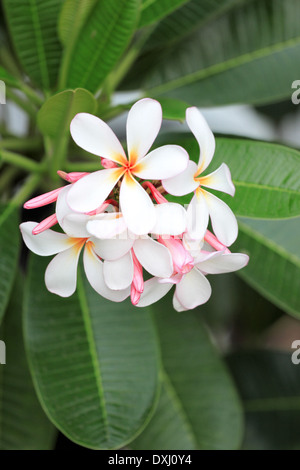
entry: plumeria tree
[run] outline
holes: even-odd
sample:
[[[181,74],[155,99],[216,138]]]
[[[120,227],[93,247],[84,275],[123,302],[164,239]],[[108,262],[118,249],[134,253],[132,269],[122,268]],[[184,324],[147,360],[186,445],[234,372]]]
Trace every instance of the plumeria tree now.
[[[0,257],[0,338],[2,347],[0,361],[0,449],[53,449],[59,431],[76,444],[93,449],[186,449],[299,448],[299,432],[287,437],[285,430],[297,425],[297,415],[289,413],[300,399],[298,371],[289,354],[257,350],[231,352],[244,344],[260,344],[256,333],[269,335],[276,319],[300,315],[299,278],[300,255],[296,235],[300,222],[300,152],[279,144],[228,136],[215,136],[199,108],[236,103],[266,104],[290,98],[292,82],[297,78],[299,46],[297,15],[300,6],[298,0],[152,0],[2,0],[0,75],[2,82],[0,160],[1,168]],[[123,115],[124,131],[113,132],[110,120]],[[285,414],[269,419],[282,403]],[[247,308],[259,321],[253,330]],[[162,122],[178,122],[167,133]],[[16,106],[25,122],[21,129]],[[288,331],[300,332],[298,325]]]

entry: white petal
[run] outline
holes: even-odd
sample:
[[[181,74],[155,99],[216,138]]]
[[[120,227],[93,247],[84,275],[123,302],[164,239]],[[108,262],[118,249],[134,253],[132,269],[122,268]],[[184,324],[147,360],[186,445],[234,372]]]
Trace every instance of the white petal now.
[[[70,130],[72,137],[76,144],[88,152],[121,164],[126,160],[126,156],[122,146],[118,139],[110,127],[103,121],[97,117],[87,113],[78,113],[73,119],[70,126]]]
[[[235,188],[232,182],[231,175],[230,171],[228,167],[224,162],[220,167],[212,173],[206,176],[200,178],[200,182],[201,186],[203,186],[220,191],[224,192],[234,197],[235,192]]]
[[[193,239],[197,239],[202,240],[205,234],[208,224],[209,217],[208,208],[206,201],[201,190],[197,190],[190,203],[187,210],[187,229],[189,237]]]
[[[189,160],[187,168],[183,172],[176,176],[172,178],[164,179],[162,180],[162,184],[165,190],[170,194],[177,196],[182,196],[190,193],[196,190],[199,186],[199,182],[195,181],[194,177],[197,171],[197,166],[195,162]]]
[[[173,267],[172,258],[170,253],[168,249],[160,243],[149,237],[145,239],[137,239],[134,244],[134,252],[138,260],[145,269],[151,274],[158,277],[167,278],[171,276],[173,272]]]
[[[220,256],[213,256],[206,260],[198,264],[197,263],[197,268],[204,272],[208,274],[218,274],[232,272],[236,271],[245,267],[248,263],[249,259],[248,255],[240,253],[220,253]]]
[[[103,275],[103,263],[97,256],[91,248],[85,248],[83,258],[85,272],[88,280],[90,284],[96,292],[105,298],[116,302],[120,302],[129,296],[130,292],[130,288],[123,290],[117,290],[117,291],[109,289],[105,283]]]
[[[194,239],[189,236],[186,232],[183,236],[183,245],[186,250],[194,257],[198,255],[200,253],[204,243],[203,240],[204,239]]]
[[[45,281],[47,289],[51,292],[63,297],[69,297],[75,292],[77,280],[77,269],[78,261],[82,245],[76,245],[62,252],[55,256],[48,266],[45,273]]]
[[[71,184],[62,189],[59,194],[56,205],[56,214],[59,225],[63,228],[64,232],[68,234],[71,237],[89,237],[89,233],[86,229],[86,225],[90,217],[88,215],[75,213],[73,212],[67,202],[67,196],[71,188]]]
[[[176,295],[176,293],[175,291],[173,298],[173,308],[178,312],[186,311],[189,309],[184,308],[179,301]]]
[[[192,269],[189,273],[185,274],[180,282],[176,285],[176,295],[179,302],[184,309],[192,309],[198,306],[207,302],[211,295],[211,287],[208,281],[205,276],[196,269]]]
[[[102,239],[100,240],[95,238],[91,238],[94,244],[94,250],[98,256],[99,256],[103,259],[108,260],[115,260],[125,255],[132,247],[135,239],[128,236],[128,232],[127,231],[120,235],[120,238],[106,239]],[[125,236],[122,239],[121,236],[123,235]]]
[[[119,234],[123,233],[127,228],[123,215],[120,213],[106,213],[91,217],[87,224],[87,231],[92,235],[100,239],[106,239],[110,238],[115,237]]]
[[[166,145],[156,149],[151,152],[131,170],[135,175],[143,179],[150,179],[159,180],[173,177],[183,172],[187,168],[189,156],[187,152],[181,147],[177,145]]]
[[[105,282],[108,287],[113,290],[120,290],[125,289],[130,286],[133,279],[133,264],[132,257],[130,251],[122,257],[113,261],[104,261],[103,268],[103,273]]]
[[[217,238],[221,241],[222,244],[229,246],[236,240],[238,232],[238,225],[235,216],[231,210],[228,205],[212,194],[208,192],[203,190],[203,193],[208,207],[213,229]]]
[[[113,169],[105,169],[97,171],[83,177],[71,186],[67,196],[67,202],[72,210],[76,212],[88,212],[98,208],[104,201],[122,175],[122,168],[117,168]]]
[[[185,210],[180,204],[174,203],[163,203],[155,205],[156,218],[156,222],[151,232],[160,235],[168,234],[169,235],[179,235],[186,231],[187,223],[187,215]]]
[[[121,210],[128,228],[134,233],[138,235],[142,235],[150,232],[155,223],[156,219],[155,210],[152,202],[148,194],[134,178],[127,174],[125,174],[121,185],[120,196],[120,200]]]
[[[139,307],[145,307],[150,305],[156,302],[166,295],[173,286],[173,284],[163,283],[159,283],[157,278],[155,277],[144,282],[144,290],[142,294],[139,303],[136,305]]]
[[[59,233],[49,229],[36,235],[32,235],[32,230],[39,224],[35,222],[25,222],[20,225],[20,228],[24,242],[29,249],[36,254],[43,256],[47,256],[55,254],[68,249],[72,244],[69,237],[65,234]],[[73,245],[75,243],[73,239]]]
[[[198,174],[202,173],[206,169],[210,163],[214,154],[215,148],[215,141],[214,136],[207,123],[204,117],[196,107],[191,107],[186,110],[186,119],[187,123],[195,137],[198,142],[200,149],[200,154],[198,166]]]
[[[160,103],[158,101],[148,98],[144,98],[135,103],[130,110],[127,119],[127,142],[128,154],[131,161],[137,161],[144,157],[152,145],[160,129],[162,121],[162,111]]]

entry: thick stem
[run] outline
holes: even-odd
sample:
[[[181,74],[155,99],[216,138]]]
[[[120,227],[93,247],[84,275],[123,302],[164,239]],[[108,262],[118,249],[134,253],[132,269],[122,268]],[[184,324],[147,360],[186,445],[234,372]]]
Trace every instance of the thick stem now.
[[[19,172],[20,171],[18,168],[11,166],[9,166],[2,170],[1,169],[0,184],[0,194],[10,186],[12,182]]]
[[[102,169],[101,163],[99,158],[99,162],[85,162],[71,163],[67,163],[66,166],[66,171],[69,172],[91,172],[96,171]]]
[[[34,175],[30,175],[25,183],[15,195],[11,200],[11,204],[15,206],[19,206],[21,205],[29,198],[40,183],[41,179],[41,175],[37,174],[32,174]]]
[[[44,170],[44,165],[37,163],[34,161],[26,157],[16,153],[11,152],[6,150],[0,149],[0,158],[5,162],[29,172],[40,173]]]
[[[2,150],[1,149],[17,151],[19,150],[24,151],[38,150],[42,149],[42,147],[43,143],[41,138],[39,137],[25,138],[16,138],[11,137],[0,140],[0,151]]]

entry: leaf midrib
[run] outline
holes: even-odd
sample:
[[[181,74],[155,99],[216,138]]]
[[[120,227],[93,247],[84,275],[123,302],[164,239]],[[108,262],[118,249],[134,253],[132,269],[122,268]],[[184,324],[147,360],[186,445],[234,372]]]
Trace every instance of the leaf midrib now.
[[[39,58],[38,62],[42,78],[45,88],[49,88],[49,78],[48,74],[47,63],[44,47],[44,43],[40,24],[37,6],[36,5],[35,0],[29,0],[32,20],[34,25],[33,32],[36,38],[36,48]]]
[[[300,45],[300,35],[299,37],[291,39],[285,42],[280,43],[250,52],[241,55],[223,62],[218,63],[206,68],[197,71],[179,78],[175,79],[147,90],[153,95],[159,95],[179,87],[187,85],[201,79],[205,79],[209,77],[228,70],[233,69],[251,62],[258,59],[269,56],[288,48]]]
[[[174,407],[178,413],[181,417],[183,422],[184,422],[186,427],[186,431],[191,441],[193,442],[195,449],[198,449],[198,443],[191,424],[187,416],[179,398],[171,381],[166,371],[162,369],[162,376],[166,390],[167,390],[168,394],[173,402]]]
[[[103,383],[101,373],[100,363],[97,351],[94,334],[93,333],[93,328],[89,311],[89,308],[82,280],[80,271],[78,270],[77,290],[79,303],[81,308],[83,320],[86,332],[92,364],[94,369],[96,382],[98,390],[99,402],[103,415],[105,434],[105,438],[108,443],[109,441],[109,433],[108,418],[104,393]]]
[[[271,240],[261,233],[251,228],[245,223],[239,220],[239,226],[240,230],[250,237],[254,239],[261,244],[272,251],[273,251],[280,256],[293,264],[299,268],[300,268],[300,259],[296,256],[289,252],[283,247],[279,245],[274,241]]]

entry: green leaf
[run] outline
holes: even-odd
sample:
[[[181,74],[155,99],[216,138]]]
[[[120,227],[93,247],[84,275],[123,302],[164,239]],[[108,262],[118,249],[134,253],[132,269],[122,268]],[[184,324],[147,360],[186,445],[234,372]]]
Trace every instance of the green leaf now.
[[[6,365],[0,365],[0,450],[52,450],[56,434],[55,429],[49,421],[43,411],[36,396],[27,363],[23,340],[22,329],[22,314],[23,280],[20,276],[14,286],[13,294],[7,309],[5,319],[0,329],[0,339],[5,342],[6,348]]]
[[[166,96],[185,100],[196,105],[207,106],[223,105],[230,103],[265,103],[282,100],[291,96],[291,84],[298,75],[298,59],[300,52],[300,39],[298,21],[300,6],[298,0],[255,0],[229,10],[216,19],[209,22],[188,37],[168,48],[162,48],[144,55],[136,65],[127,86],[145,89],[148,95],[155,97]]]
[[[15,50],[19,60],[26,74],[38,85],[45,89],[50,89],[56,82],[60,60],[61,52],[61,47],[57,35],[57,22],[58,16],[61,6],[61,0],[4,0],[3,4],[10,33]]]
[[[296,150],[276,144],[237,138],[226,138],[222,137],[216,139],[216,153],[206,173],[210,173],[217,168],[224,162],[229,166],[236,191],[234,198],[218,191],[217,196],[229,204],[236,215],[241,216],[259,218],[290,218],[300,215],[300,152]],[[199,157],[199,147],[195,138],[179,134],[172,142],[183,146],[189,152],[191,159],[197,162]],[[168,197],[168,199],[188,203],[191,198],[191,194],[182,198]],[[164,137],[164,141],[171,139],[169,135]]]
[[[83,2],[80,0],[65,0],[62,7],[59,18],[58,27],[58,31],[59,37],[64,46],[68,47],[68,44],[76,39],[80,31],[97,0],[86,0]]]
[[[185,119],[185,115],[186,109],[189,105],[181,100],[177,100],[165,98],[162,98],[158,100],[162,106],[163,114],[163,119],[172,120],[177,120],[183,122]]]
[[[93,95],[89,91],[80,88],[73,90],[66,90],[50,97],[43,105],[39,111],[37,121],[40,129],[42,133],[51,137],[56,138],[60,133],[62,128],[65,129],[69,129],[70,124],[75,115],[80,112],[95,113],[97,107],[97,103]]]
[[[19,252],[19,242],[20,240],[18,224],[18,210],[11,205],[2,206],[0,208],[0,325],[9,299],[9,297],[13,284],[16,271]]]
[[[240,229],[238,238],[231,251],[247,251],[251,257],[248,266],[239,272],[239,275],[255,289],[276,305],[289,313],[298,317],[300,316],[300,301],[299,290],[300,268],[300,250],[299,241],[300,217],[282,221],[271,221],[244,219],[239,219],[239,225]]]
[[[141,16],[139,26],[141,27],[159,20],[172,12],[183,4],[188,2],[188,0],[143,0],[141,10]]]
[[[32,374],[39,397],[44,409],[49,417],[60,430],[75,442],[88,447],[98,449],[118,448],[130,441],[148,421],[156,401],[158,381],[158,357],[155,331],[149,314],[134,308],[127,302],[120,304],[104,300],[79,276],[77,293],[69,298],[63,299],[48,292],[44,285],[44,271],[49,260],[32,257],[29,270],[29,279],[25,301],[25,336]]]
[[[239,400],[232,380],[210,339],[201,319],[199,309],[197,313],[187,312],[178,315],[171,307],[170,295],[151,309],[155,310],[155,318],[161,343],[163,367],[165,372],[164,385],[157,411],[148,426],[131,447],[138,449],[170,449],[174,450],[187,449],[235,449],[239,447],[242,435],[242,414]]]
[[[265,450],[300,449],[300,433],[299,429],[300,411],[300,382],[299,367],[291,362],[291,353],[264,351],[247,351],[237,353],[229,357],[229,364],[239,388],[243,401],[246,417],[246,433],[243,447],[247,450]]]
[[[234,6],[250,1],[248,0],[190,0],[177,9],[157,24],[157,25],[144,47],[144,50],[157,49],[165,48],[181,41],[187,36],[191,35],[192,32],[203,27],[205,23],[214,19]]]
[[[94,93],[98,90],[108,74],[116,64],[125,50],[134,32],[138,17],[139,7],[139,0],[110,0],[109,2],[103,1],[97,2],[94,8],[91,12],[86,23],[82,29],[70,56],[69,67],[64,73],[62,79],[62,83],[66,82],[66,86],[73,88],[78,87],[83,87]]]

